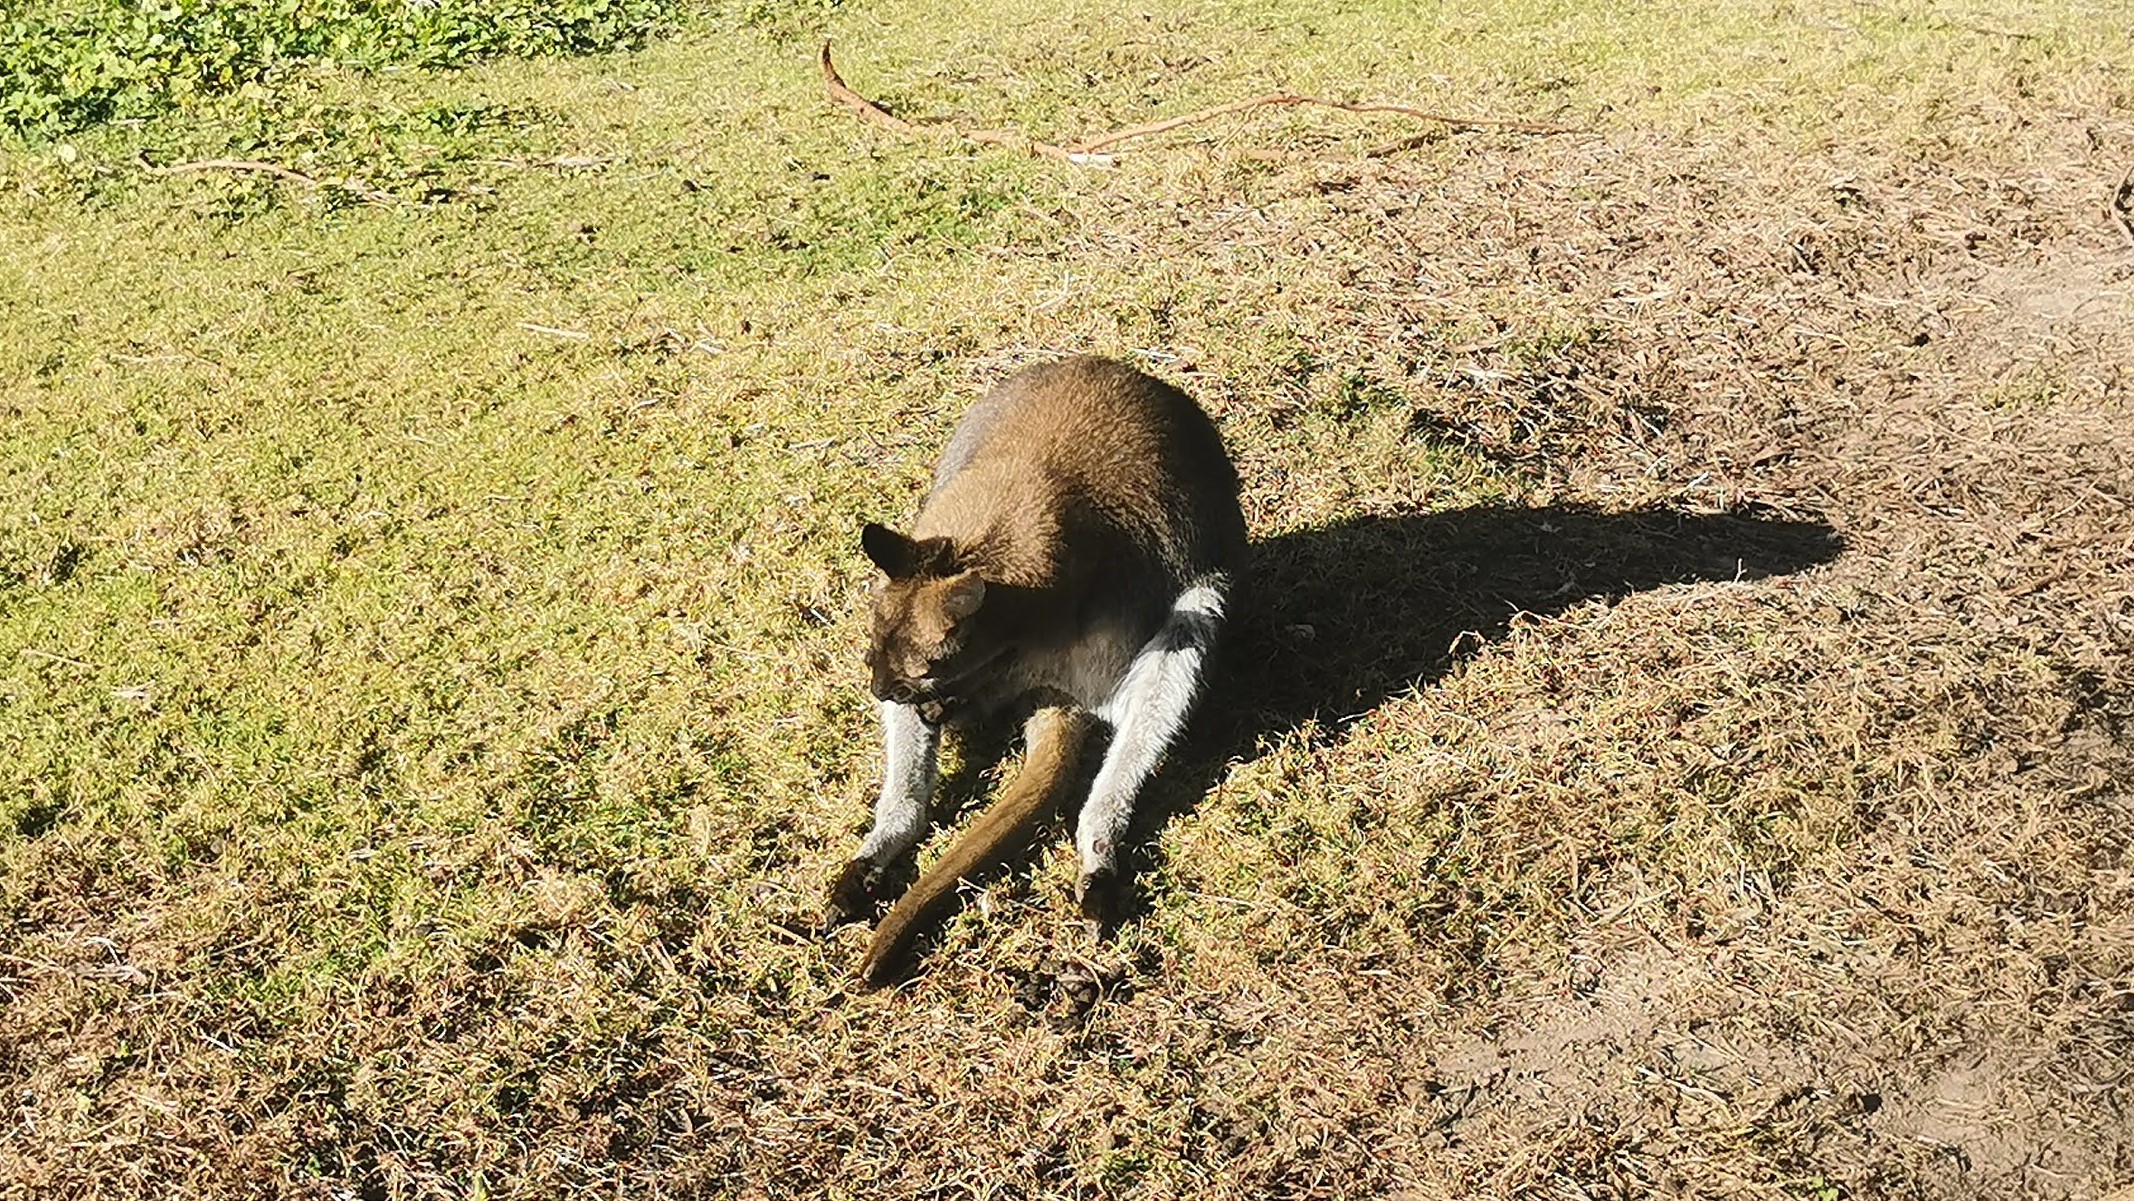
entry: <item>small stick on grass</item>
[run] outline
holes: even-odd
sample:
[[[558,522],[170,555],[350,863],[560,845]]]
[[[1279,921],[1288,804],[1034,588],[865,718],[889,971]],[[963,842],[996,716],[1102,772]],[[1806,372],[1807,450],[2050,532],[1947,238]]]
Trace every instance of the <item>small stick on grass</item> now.
[[[302,173],[273,163],[253,160],[221,159],[207,159],[162,166],[143,163],[144,169],[152,174],[164,175],[217,170],[233,171],[243,173],[267,173],[314,190],[322,185],[317,180]]]
[[[1082,165],[1105,165],[1109,156],[1077,153],[1056,145],[1001,130],[971,130],[953,126],[923,126],[897,117],[875,102],[854,91],[843,81],[832,60],[829,41],[825,41],[821,47],[819,62],[828,96],[834,102],[850,109],[869,122],[910,137],[925,137],[939,131],[983,144],[1025,149],[1030,154],[1058,161]]]
[[[818,59],[829,98],[869,122],[908,137],[926,137],[944,134],[983,144],[1019,148],[1039,157],[1079,165],[1105,166],[1113,159],[1107,148],[1208,120],[1264,107],[1314,106],[1361,114],[1391,113],[1459,128],[1491,128],[1542,135],[1587,132],[1583,129],[1505,118],[1450,115],[1401,104],[1379,101],[1339,101],[1286,92],[1267,94],[1104,133],[1067,146],[1045,142],[1013,131],[962,128],[951,123],[920,124],[901,118],[849,87],[835,68],[828,41],[823,42]]]
[[[578,330],[551,326],[525,321],[517,322],[519,328],[527,331],[570,341],[586,341],[593,337],[590,333]]]
[[[2130,167],[2112,193],[2106,204],[2106,210],[2122,237],[2126,240],[2130,247],[2134,247],[2134,167]]]
[[[21,655],[87,669],[98,669],[100,665],[78,659],[33,648],[21,648]]]
[[[325,186],[320,180],[290,168],[266,161],[234,159],[204,159],[162,166],[142,162],[141,167],[150,174],[167,175],[206,171],[224,171],[268,174],[311,190],[317,190]],[[373,203],[384,204],[393,199],[389,194],[349,181],[339,185]]]
[[[1494,128],[1544,135],[1585,132],[1579,129],[1513,119],[1451,115],[1395,103],[1375,101],[1353,102],[1326,99],[1279,91],[1116,131],[1078,143],[1072,150],[1087,153],[1214,118],[1263,107],[1314,106],[1356,113],[1391,113],[1460,128]]]
[[[1945,23],[1950,26],[1986,36],[2000,37],[2015,40],[2034,40],[2037,35],[2021,31],[1999,28],[1950,19],[1945,19]]]

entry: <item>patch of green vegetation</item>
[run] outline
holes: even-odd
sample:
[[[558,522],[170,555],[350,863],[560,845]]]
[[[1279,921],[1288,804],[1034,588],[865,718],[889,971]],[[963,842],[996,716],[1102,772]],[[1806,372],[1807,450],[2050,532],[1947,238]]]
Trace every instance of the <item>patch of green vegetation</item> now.
[[[30,0],[10,7],[0,26],[0,130],[51,137],[117,118],[144,117],[223,94],[264,87],[302,66],[324,64],[357,69],[454,66],[497,57],[578,54],[635,46],[672,22],[679,6],[674,0],[428,0],[421,3],[353,0]]]

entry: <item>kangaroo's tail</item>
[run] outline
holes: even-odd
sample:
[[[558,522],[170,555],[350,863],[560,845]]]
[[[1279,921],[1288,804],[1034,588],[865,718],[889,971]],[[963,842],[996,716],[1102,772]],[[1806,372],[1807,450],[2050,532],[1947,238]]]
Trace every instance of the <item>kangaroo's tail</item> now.
[[[1057,806],[1065,790],[1074,783],[1094,719],[1078,709],[1052,708],[1040,710],[1026,725],[1027,748],[1023,766],[1001,795],[900,899],[877,925],[858,971],[868,987],[878,987],[900,978],[909,967],[914,944],[920,935],[944,918],[953,906],[958,882],[984,872],[1027,846],[1043,816]]]

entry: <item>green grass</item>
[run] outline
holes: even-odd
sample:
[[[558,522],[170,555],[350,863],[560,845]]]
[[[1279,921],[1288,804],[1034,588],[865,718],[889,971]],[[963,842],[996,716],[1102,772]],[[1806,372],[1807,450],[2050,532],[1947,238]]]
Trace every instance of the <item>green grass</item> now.
[[[901,1095],[962,1097],[959,1121],[1043,1141],[1016,1104],[898,1059],[897,1045],[961,1046],[1015,1008],[995,969],[1070,936],[1057,854],[951,925],[933,984],[883,1005],[846,997],[851,945],[790,937],[865,814],[876,753],[862,671],[860,522],[905,515],[964,401],[1025,355],[1072,349],[1151,357],[1215,409],[1243,467],[1257,536],[1495,503],[1698,504],[1697,465],[1588,481],[1586,452],[1676,401],[1490,400],[1464,366],[1538,388],[1639,349],[1584,298],[1507,270],[1396,322],[1376,299],[1392,244],[1340,200],[1374,162],[1412,165],[1403,202],[1429,212],[1501,154],[1549,154],[1516,138],[1432,140],[1384,161],[1363,152],[1431,128],[1322,112],[1258,112],[1137,146],[1108,173],[876,131],[824,102],[811,55],[827,32],[852,86],[916,120],[950,117],[1060,140],[1276,88],[1569,123],[1680,154],[1680,178],[1792,206],[1793,156],[1902,174],[1941,155],[2018,164],[2035,146],[2009,111],[2127,113],[2128,23],[2120,6],[1724,5],[1211,3],[998,9],[972,4],[693,9],[638,52],[562,56],[636,41],[678,8],[646,2],[517,11],[527,24],[473,37],[346,5],[303,47],[214,42],[156,76],[41,83],[0,110],[0,426],[0,943],[15,1033],[0,1039],[0,1078],[37,1093],[38,1137],[0,1157],[0,1186],[119,1196],[177,1178],[204,1192],[350,1186],[371,1195],[538,1195],[654,1174],[677,1192],[755,1184],[915,1192],[922,1169],[882,1155],[820,1170],[731,1134],[779,1137],[784,1107],[867,1121],[846,1074]],[[1900,735],[1930,759],[1964,743],[1858,697],[1822,708],[1792,770],[1743,777],[1639,730],[1712,727],[1724,743],[1761,685],[1815,691],[1840,674],[1802,627],[1728,592],[1662,624],[1687,641],[1679,655],[1518,625],[1421,697],[1389,680],[1353,729],[1340,700],[1206,766],[1215,793],[1162,830],[1143,881],[1147,914],[1109,950],[1196,1033],[1155,1054],[1109,1044],[987,1042],[1040,1101],[1163,1132],[1215,1130],[1201,1095],[1235,1085],[1255,1007],[1325,1001],[1314,964],[1393,965],[1449,1010],[1565,965],[1581,869],[1698,898],[1756,871],[1787,880],[1858,832],[1854,804],[1907,771],[1858,748]],[[1182,1151],[1074,1126],[1048,1154],[1097,1195],[1194,1195]],[[0,52],[0,70],[111,14],[39,5]],[[1620,189],[1548,178],[1549,217],[1623,201]],[[277,163],[317,186],[252,171],[149,169],[221,157]],[[1531,179],[1507,175],[1494,210],[1544,204]]]
[[[138,119],[234,93],[258,97],[289,74],[317,65],[360,70],[451,66],[496,57],[605,51],[642,44],[650,34],[672,23],[676,6],[657,0],[572,0],[559,4],[527,5],[484,0],[427,0],[423,3],[372,3],[362,0],[160,0],[150,5],[98,0],[87,4],[32,0],[10,10],[0,48],[0,131],[37,136],[63,134],[115,119]]]

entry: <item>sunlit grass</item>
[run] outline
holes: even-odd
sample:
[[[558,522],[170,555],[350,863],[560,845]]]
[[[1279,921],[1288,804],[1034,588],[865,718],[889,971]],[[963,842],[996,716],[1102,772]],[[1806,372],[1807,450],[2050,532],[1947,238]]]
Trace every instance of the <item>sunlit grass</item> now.
[[[866,1066],[871,1010],[845,996],[851,946],[791,935],[864,818],[876,755],[862,672],[860,521],[903,517],[962,405],[1021,360],[1076,349],[1135,357],[1202,396],[1243,464],[1256,535],[1491,503],[1578,501],[1575,456],[1537,467],[1421,424],[1429,396],[1349,298],[1383,263],[1337,203],[1354,179],[1286,177],[1294,162],[1369,166],[1365,153],[1433,129],[1397,118],[1288,110],[1236,116],[1137,145],[1107,172],[883,133],[824,102],[812,55],[829,33],[851,85],[914,120],[958,120],[1063,140],[1278,88],[1552,122],[1692,147],[1759,145],[1907,162],[1954,138],[1964,154],[2020,156],[2022,128],[1994,105],[2125,107],[2129,28],[2109,7],[1504,3],[1486,4],[879,5],[712,13],[639,54],[365,75],[325,70],[153,119],[0,150],[0,937],[9,963],[87,965],[24,1004],[0,1073],[39,1092],[45,1140],[0,1170],[106,1194],[153,1191],[125,1163],[230,1183],[252,1177],[499,1196],[615,1179],[690,1122],[721,1129],[734,1072],[797,1079],[819,1043]],[[1735,871],[1787,871],[1849,830],[1842,765],[1744,789],[1702,764],[1643,762],[1594,732],[1690,720],[1686,665],[1595,642],[1582,660],[1522,626],[1488,671],[1452,675],[1442,696],[1474,725],[1427,734],[1398,688],[1339,741],[1340,701],[1215,765],[1216,796],[1163,829],[1144,883],[1149,912],[1115,952],[1213,994],[1252,968],[1388,957],[1452,1001],[1499,987],[1508,962],[1557,964],[1583,836],[1621,838],[1608,854],[1689,890]],[[1403,353],[1449,360],[1482,345],[1501,375],[1546,377],[1609,331],[1559,292],[1500,279],[1405,317]],[[989,967],[1071,934],[1057,855],[950,927],[941,990],[914,1002],[917,1027],[1013,1009]],[[1758,600],[1730,592],[1679,621],[1692,660],[1782,676],[1800,649],[1751,635]],[[1086,1179],[1192,1194],[1175,1156],[1060,1150]],[[1515,822],[1612,786],[1617,808],[1538,847]],[[42,1158],[122,1112],[149,1135],[71,1166]],[[249,170],[151,171],[213,157],[277,163],[314,183]],[[1467,142],[1431,140],[1402,161],[1458,172]],[[1628,484],[1600,500],[1626,507],[1675,497],[1671,483]],[[1186,249],[1150,233],[1173,214],[1212,233]],[[704,1173],[778,1174],[708,1150]],[[241,1115],[213,1136],[165,1113]]]

